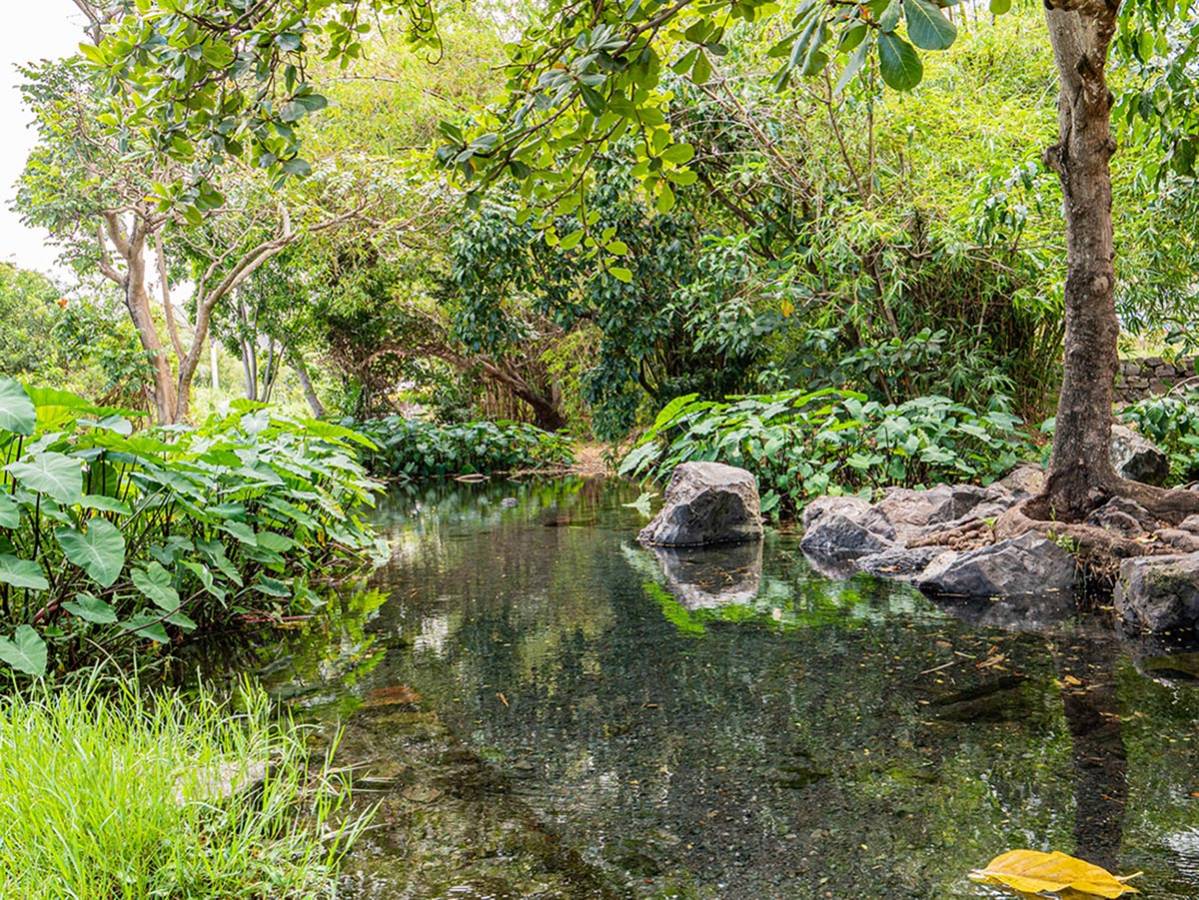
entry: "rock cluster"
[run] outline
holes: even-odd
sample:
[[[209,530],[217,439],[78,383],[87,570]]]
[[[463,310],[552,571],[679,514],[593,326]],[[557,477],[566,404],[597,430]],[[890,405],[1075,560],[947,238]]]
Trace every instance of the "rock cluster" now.
[[[838,575],[861,571],[883,577],[911,581],[928,593],[968,597],[1013,597],[1071,591],[1075,581],[1075,561],[1067,551],[1046,538],[1033,533],[971,549],[957,549],[929,542],[963,525],[996,518],[1011,506],[1040,489],[1043,477],[1039,469],[1025,468],[990,486],[941,485],[925,491],[893,489],[875,505],[857,497],[821,498],[809,505],[804,512],[804,535],[800,546],[819,567]]]

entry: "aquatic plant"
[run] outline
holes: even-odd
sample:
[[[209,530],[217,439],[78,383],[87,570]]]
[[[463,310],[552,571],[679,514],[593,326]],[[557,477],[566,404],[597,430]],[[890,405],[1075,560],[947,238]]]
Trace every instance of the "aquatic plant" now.
[[[362,458],[367,470],[376,477],[401,480],[414,480],[458,475],[559,468],[570,465],[574,459],[571,439],[563,435],[547,432],[529,424],[509,421],[477,421],[458,424],[443,424],[419,419],[391,416],[364,421],[343,420],[342,424],[368,437],[376,447],[363,453]]]
[[[0,702],[0,813],[6,825],[0,846],[0,895],[25,898],[76,897],[134,898],[157,897],[315,897],[332,895],[337,862],[358,832],[361,822],[338,814],[349,795],[346,785],[333,782],[327,763],[310,771],[302,731],[288,719],[277,720],[263,691],[244,689],[237,709],[205,692],[143,694],[128,684],[113,695],[100,692],[94,679],[67,687],[35,689],[31,697],[12,695]]]
[[[815,496],[871,491],[888,485],[919,486],[944,481],[986,481],[996,478],[1035,450],[1030,438],[1020,430],[1021,419],[1002,409],[980,412],[941,396],[924,396],[896,405],[868,400],[864,394],[830,388],[812,392],[794,391],[707,401],[692,393],[669,403],[620,464],[621,474],[663,481],[680,462],[718,461],[748,469],[757,475],[764,513],[793,514]]]
[[[371,529],[360,517],[361,507],[372,505],[376,488],[355,458],[354,448],[367,440],[338,425],[277,417],[260,404],[236,403],[228,415],[213,418],[196,428],[173,426],[137,432],[125,411],[95,406],[68,392],[24,387],[12,379],[0,379],[0,618],[12,636],[0,639],[0,660],[26,675],[40,676],[49,669],[68,668],[100,651],[110,655],[117,646],[147,640],[163,644],[204,626],[228,624],[241,616],[269,617],[312,600],[310,583],[354,568],[380,548]]]

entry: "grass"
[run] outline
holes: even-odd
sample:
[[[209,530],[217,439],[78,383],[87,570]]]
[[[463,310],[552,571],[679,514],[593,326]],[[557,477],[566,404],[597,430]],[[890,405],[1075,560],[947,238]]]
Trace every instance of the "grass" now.
[[[293,722],[273,719],[268,700],[260,690],[244,689],[238,709],[203,692],[197,695],[162,692],[143,696],[128,687],[113,695],[100,692],[95,682],[45,691],[32,697],[11,696],[0,701],[0,896],[30,898],[265,898],[333,895],[338,860],[357,832],[356,823],[331,824],[348,793],[328,782],[328,765],[313,777],[300,730]]]

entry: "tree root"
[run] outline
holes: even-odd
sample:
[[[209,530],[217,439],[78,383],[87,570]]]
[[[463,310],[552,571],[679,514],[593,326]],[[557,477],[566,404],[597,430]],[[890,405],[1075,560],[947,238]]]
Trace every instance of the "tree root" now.
[[[1138,540],[1121,536],[1101,527],[1080,523],[1061,522],[1030,517],[1028,507],[1036,505],[1043,498],[1033,498],[1017,504],[1009,509],[997,519],[994,530],[997,539],[1002,540],[1017,537],[1030,531],[1039,533],[1054,541],[1070,545],[1066,548],[1081,559],[1099,560],[1105,558],[1114,560],[1147,555],[1154,552],[1154,546]]]
[[[950,549],[971,549],[994,542],[994,534],[991,526],[985,519],[973,519],[955,527],[929,533],[908,542],[907,546],[912,548],[932,546],[944,546]]]
[[[1113,496],[1118,496],[1133,500],[1152,514],[1172,525],[1177,525],[1191,514],[1199,514],[1199,491],[1163,488],[1124,479],[1120,479],[1113,487]]]

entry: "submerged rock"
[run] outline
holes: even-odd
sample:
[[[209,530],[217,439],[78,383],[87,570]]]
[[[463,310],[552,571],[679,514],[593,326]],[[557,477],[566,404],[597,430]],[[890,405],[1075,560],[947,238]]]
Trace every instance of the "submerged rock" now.
[[[761,583],[763,559],[761,541],[753,541],[708,548],[677,548],[656,546],[651,548],[662,568],[668,591],[688,610],[719,607],[724,605],[749,603],[757,596]]]
[[[1125,478],[1154,485],[1162,485],[1169,476],[1169,460],[1166,454],[1150,441],[1128,427],[1116,424],[1112,426],[1110,455],[1112,464],[1118,474]]]
[[[1122,562],[1114,599],[1116,612],[1126,624],[1134,628],[1150,632],[1193,630],[1199,628],[1199,553],[1182,555],[1132,558]]]
[[[759,540],[763,533],[759,497],[754,476],[744,469],[713,462],[683,463],[675,469],[665,495],[664,506],[655,518],[640,532],[638,539],[641,544],[665,546],[698,546]]]
[[[948,551],[935,559],[916,580],[917,587],[926,592],[969,597],[1008,597],[1069,591],[1074,585],[1076,565],[1073,556],[1051,541],[1031,531],[1017,537],[962,553]]]

